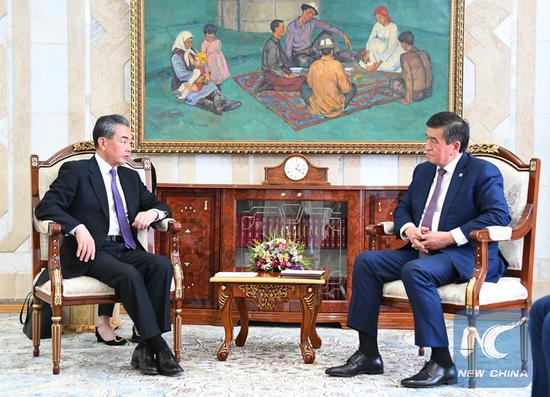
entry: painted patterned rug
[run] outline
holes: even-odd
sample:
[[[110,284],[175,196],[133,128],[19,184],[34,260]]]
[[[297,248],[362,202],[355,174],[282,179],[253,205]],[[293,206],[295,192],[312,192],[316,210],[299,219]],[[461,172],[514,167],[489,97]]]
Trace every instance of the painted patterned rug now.
[[[301,97],[300,92],[282,92],[269,90],[260,92],[255,91],[263,80],[263,75],[261,71],[252,72],[233,77],[234,81],[266,107],[275,113],[295,130],[300,130],[333,119],[315,115],[310,112]],[[344,117],[355,112],[402,99],[389,88],[389,81],[399,75],[398,73],[376,72],[354,72],[351,77],[356,84],[358,89],[355,96],[346,110],[340,117]]]
[[[422,367],[424,358],[418,356],[412,331],[380,330],[379,335],[380,351],[384,360],[385,374],[372,376],[363,375],[352,378],[333,378],[323,374],[327,367],[342,364],[356,349],[358,340],[356,331],[319,326],[318,331],[323,344],[316,352],[316,361],[312,364],[303,364],[299,349],[300,327],[285,325],[260,326],[252,324],[244,347],[233,346],[226,362],[217,361],[216,352],[224,337],[223,326],[184,325],[182,342],[182,365],[185,371],[181,377],[175,378],[142,375],[130,366],[130,360],[135,344],[117,347],[111,347],[96,342],[93,333],[67,333],[62,335],[61,375],[51,375],[51,340],[42,340],[40,357],[32,357],[32,342],[22,333],[17,314],[1,313],[0,318],[0,345],[2,349],[0,356],[0,396],[87,396],[109,397],[114,396],[247,396],[251,397],[292,396],[372,396],[383,397],[406,396],[429,397],[458,396],[462,397],[487,396],[526,397],[530,396],[530,387],[501,389],[468,389],[460,385],[444,386],[429,390],[417,390],[405,389],[400,386],[400,380],[415,373]],[[130,337],[132,324],[127,315],[121,315],[121,326],[117,332],[124,337]],[[171,344],[171,333],[166,333],[164,338]]]

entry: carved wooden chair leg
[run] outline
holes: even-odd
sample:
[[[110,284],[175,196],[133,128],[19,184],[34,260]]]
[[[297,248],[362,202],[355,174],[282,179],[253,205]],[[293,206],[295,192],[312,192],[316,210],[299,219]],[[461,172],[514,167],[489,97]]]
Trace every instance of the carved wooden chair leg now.
[[[32,306],[32,329],[33,351],[33,356],[35,357],[39,356],[40,352],[40,332],[41,326],[40,322],[41,316],[41,303],[38,298],[34,298],[34,302]]]
[[[52,369],[54,375],[58,375],[60,371],[60,366],[61,344],[61,316],[52,316],[52,324],[51,328],[52,334]]]
[[[522,372],[527,373],[528,369],[528,357],[529,347],[528,334],[527,319],[529,311],[527,310],[521,310],[521,314],[522,316],[521,320],[520,333],[520,339],[521,347],[520,345],[521,359],[521,368]]]
[[[181,356],[181,344],[182,322],[182,309],[178,306],[180,306],[179,301],[176,305],[174,321],[174,329],[173,342],[174,346],[173,346],[175,358],[177,362],[180,362]]]
[[[468,366],[469,388],[476,388],[476,338],[477,332],[476,325],[478,313],[477,311],[467,313],[468,321],[468,335],[467,339],[468,359]]]

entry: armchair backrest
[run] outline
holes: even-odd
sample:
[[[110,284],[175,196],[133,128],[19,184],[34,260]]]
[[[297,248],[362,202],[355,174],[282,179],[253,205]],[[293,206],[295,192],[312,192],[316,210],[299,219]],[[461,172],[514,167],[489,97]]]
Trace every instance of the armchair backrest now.
[[[520,227],[527,232],[523,239],[501,242],[499,244],[499,248],[509,264],[506,275],[520,278],[527,289],[531,291],[534,260],[534,250],[540,171],[540,159],[532,158],[529,163],[525,163],[511,152],[497,145],[473,145],[467,149],[472,155],[486,160],[497,166],[503,175],[505,196],[508,203],[511,219],[511,226],[515,228]]]
[[[35,223],[34,211],[41,199],[48,190],[50,185],[58,175],[59,169],[64,162],[68,161],[88,159],[95,153],[94,143],[90,141],[86,141],[70,145],[58,151],[46,160],[40,160],[37,154],[30,155],[31,177],[31,195],[32,217],[33,223]],[[33,279],[47,266],[48,252],[48,243],[45,235],[38,232],[34,224],[32,228],[33,275]],[[125,165],[138,172],[143,182],[151,192],[153,188],[153,180],[151,170],[152,166],[149,157],[143,157],[142,159],[130,160]],[[153,253],[154,249],[153,232],[138,234],[138,237],[143,246]]]

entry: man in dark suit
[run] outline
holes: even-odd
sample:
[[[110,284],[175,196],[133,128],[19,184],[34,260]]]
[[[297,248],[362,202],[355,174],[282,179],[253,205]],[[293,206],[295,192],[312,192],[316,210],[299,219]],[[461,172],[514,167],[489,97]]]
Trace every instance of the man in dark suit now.
[[[469,139],[469,126],[462,118],[451,112],[440,112],[428,119],[425,149],[428,161],[418,165],[414,171],[412,182],[394,212],[394,223],[399,237],[410,241],[403,249],[386,251],[371,251],[360,254],[355,261],[353,273],[352,296],[349,309],[348,325],[359,332],[359,349],[344,365],[327,369],[326,374],[334,376],[354,376],[358,374],[383,374],[383,363],[378,350],[377,336],[378,320],[383,284],[398,279],[403,281],[413,311],[415,331],[415,343],[420,346],[430,346],[432,351],[431,358],[417,374],[400,382],[405,387],[431,387],[443,384],[452,384],[457,382],[457,372],[448,348],[448,341],[440,299],[436,289],[445,284],[467,282],[473,270],[475,246],[467,239],[472,230],[494,225],[505,226],[511,221],[503,190],[503,179],[498,169],[489,162],[471,156],[465,152]],[[497,243],[489,243],[489,266],[486,281],[496,282],[504,272],[507,264],[499,253]]]
[[[37,207],[35,213],[37,218],[42,220],[49,219],[59,223],[65,235],[61,248],[61,258],[64,278],[86,275],[97,279],[114,288],[141,335],[141,340],[132,356],[131,364],[145,374],[180,375],[182,370],[160,333],[170,331],[169,304],[169,293],[172,277],[172,266],[168,258],[147,253],[137,239],[137,230],[147,228],[153,223],[170,215],[169,208],[148,191],[136,171],[123,166],[131,156],[131,135],[128,122],[122,115],[101,116],[97,121],[93,131],[96,154],[88,160],[65,162],[60,169],[58,176]]]

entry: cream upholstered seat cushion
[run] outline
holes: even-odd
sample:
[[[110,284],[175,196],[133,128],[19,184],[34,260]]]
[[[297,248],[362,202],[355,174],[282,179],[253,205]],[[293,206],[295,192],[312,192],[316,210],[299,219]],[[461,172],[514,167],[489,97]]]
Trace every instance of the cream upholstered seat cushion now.
[[[479,305],[486,305],[500,302],[511,301],[522,299],[526,299],[528,295],[527,289],[521,283],[519,278],[511,277],[503,277],[496,283],[488,282],[484,282],[480,290]],[[467,283],[460,284],[451,284],[443,286],[437,289],[439,295],[443,304],[465,305],[465,294]],[[390,298],[408,299],[403,282],[400,280],[385,283],[383,289],[383,296]]]
[[[82,276],[74,278],[68,279],[63,279],[63,296],[68,297],[91,296],[105,296],[114,295],[115,293],[114,289],[94,278],[87,276]],[[51,295],[51,282],[49,281],[36,288],[41,292],[47,295]]]

